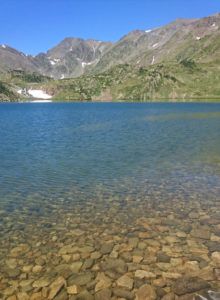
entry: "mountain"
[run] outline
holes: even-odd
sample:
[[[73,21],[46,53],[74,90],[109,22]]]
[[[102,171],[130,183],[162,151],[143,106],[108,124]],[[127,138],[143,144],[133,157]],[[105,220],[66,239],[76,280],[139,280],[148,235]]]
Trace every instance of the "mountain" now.
[[[56,79],[60,79],[68,77],[76,77],[81,75],[91,66],[95,66],[105,51],[111,44],[111,43],[92,40],[85,40],[77,38],[66,38],[56,46],[45,53],[41,53],[34,57],[30,55],[27,55],[15,49],[5,45],[0,45],[0,71],[3,72],[10,70],[19,69],[28,72],[37,72],[43,75],[52,77]]]
[[[30,89],[36,88],[43,89],[52,95],[56,99],[77,100],[124,99],[133,100],[162,99],[168,98],[175,99],[185,99],[220,98],[219,76],[220,64],[220,13],[200,19],[178,19],[173,22],[162,27],[145,30],[135,30],[129,33],[114,43],[91,40],[85,40],[78,38],[67,38],[45,53],[41,53],[34,57],[18,51],[5,45],[0,46],[0,77],[7,77],[6,83],[15,85],[15,90],[20,83]],[[12,72],[13,68],[24,72],[20,81],[11,81],[10,76],[6,76],[7,72]],[[31,77],[32,83],[26,79]],[[35,79],[40,76],[40,81]],[[49,81],[49,77],[55,79]],[[207,89],[206,83],[210,83]],[[31,76],[32,72],[36,76]]]
[[[45,75],[50,76],[57,79],[61,79],[71,77],[76,77],[82,75],[87,69],[91,68],[96,65],[111,43],[93,40],[85,40],[77,38],[67,38],[46,53],[42,53],[36,56],[34,60],[39,67],[39,71]]]
[[[190,56],[197,55],[204,40],[211,38],[219,38],[220,28],[220,16],[218,13],[217,15],[197,20],[179,19],[163,27],[144,31],[137,30],[132,32],[125,36],[106,51],[94,68],[93,72],[101,72],[107,70],[111,67],[119,64],[126,63],[140,66],[147,66],[164,61],[177,60]]]
[[[34,58],[31,56],[26,55],[23,53],[9,46],[2,44],[4,45],[0,45],[0,71],[1,73],[16,69],[21,69],[25,71],[31,72],[38,71],[38,67],[35,63]]]

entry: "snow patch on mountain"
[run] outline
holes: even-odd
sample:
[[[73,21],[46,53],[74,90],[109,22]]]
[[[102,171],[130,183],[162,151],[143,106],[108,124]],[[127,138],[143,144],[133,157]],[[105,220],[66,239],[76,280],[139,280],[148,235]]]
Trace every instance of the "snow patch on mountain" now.
[[[60,63],[60,59],[55,58],[53,59],[49,57],[49,61],[51,65],[56,65],[59,61]]]
[[[155,56],[153,56],[152,60],[151,65],[153,65],[155,61]]]
[[[46,91],[40,90],[35,90],[29,89],[28,92],[32,97],[39,99],[46,99],[44,100],[49,99],[50,99],[53,97],[45,92]]]
[[[158,43],[156,43],[151,47],[156,48],[158,45]]]
[[[83,68],[85,68],[85,66],[91,65],[95,63],[97,61],[92,61],[90,62],[83,62],[81,63]]]
[[[220,27],[219,26],[215,24],[217,23],[214,23],[210,26],[215,30],[216,30]]]

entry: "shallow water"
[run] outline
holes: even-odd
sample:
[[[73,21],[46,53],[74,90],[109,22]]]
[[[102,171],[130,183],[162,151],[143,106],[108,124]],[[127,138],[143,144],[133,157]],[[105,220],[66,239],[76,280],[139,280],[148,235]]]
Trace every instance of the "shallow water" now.
[[[220,162],[220,105],[216,104],[92,104],[88,103],[50,104],[44,104],[4,104],[0,106],[0,135],[1,139],[0,156],[0,187],[2,195],[10,198],[18,196],[17,201],[22,201],[19,195],[28,195],[37,192],[46,197],[51,194],[56,198],[74,187],[87,193],[89,197],[96,192],[97,186],[109,193],[129,194],[146,188],[146,185],[156,185],[162,182],[166,182],[167,189],[175,190],[177,185],[182,184],[182,193],[189,194],[188,183],[192,192],[215,194],[219,186]]]
[[[219,212],[220,188],[220,104],[169,104],[115,103],[37,103],[35,104],[0,104],[0,230],[0,263],[1,267],[0,276],[3,291],[11,288],[10,279],[16,287],[8,293],[12,295],[23,292],[29,295],[37,291],[37,287],[26,291],[19,285],[22,280],[35,279],[48,275],[62,274],[57,268],[69,258],[68,264],[75,262],[72,253],[63,253],[72,257],[65,259],[59,251],[66,245],[74,245],[82,248],[89,245],[99,252],[103,242],[114,244],[115,252],[121,253],[130,237],[137,237],[144,248],[136,246],[125,252],[130,252],[131,256],[140,256],[144,258],[145,263],[139,263],[138,268],[156,271],[156,278],[160,278],[161,266],[155,265],[158,261],[147,262],[145,255],[157,257],[157,251],[164,251],[163,246],[176,244],[182,247],[181,257],[193,262],[189,240],[204,248],[204,253],[200,254],[207,264],[201,270],[211,264],[213,272],[220,267],[212,259],[212,253],[220,250],[216,244],[220,242]],[[45,261],[40,271],[35,273],[32,269],[27,273],[22,269],[26,265],[39,265],[35,260],[42,256]],[[204,240],[190,232],[199,226],[210,233],[210,237]],[[107,252],[93,262],[99,265],[112,254]],[[14,256],[13,249],[22,244],[28,247]],[[16,267],[20,273],[11,278],[7,270]],[[218,289],[218,279],[207,275],[208,280]],[[80,252],[79,261],[83,263],[93,255],[84,255]],[[132,292],[136,293],[141,283],[135,281]],[[148,238],[141,234],[149,225],[150,233]],[[173,292],[168,283],[163,289],[165,293]],[[99,270],[93,270],[93,265],[90,270],[95,280]],[[96,288],[87,288],[93,297]],[[167,231],[160,231],[159,226],[168,226]],[[181,269],[178,274],[187,275],[188,271]],[[178,241],[170,242],[168,236],[175,237]],[[7,262],[11,259],[15,259],[14,265]],[[113,289],[117,275],[115,279],[111,278]],[[82,267],[79,272],[89,272]],[[158,237],[158,230],[163,235]],[[178,232],[185,232],[182,237]],[[2,297],[9,296],[3,292]]]

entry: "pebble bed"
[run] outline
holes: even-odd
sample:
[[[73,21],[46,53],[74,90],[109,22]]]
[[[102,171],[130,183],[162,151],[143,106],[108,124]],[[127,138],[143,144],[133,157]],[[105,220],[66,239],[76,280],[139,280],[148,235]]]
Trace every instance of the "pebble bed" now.
[[[105,197],[101,195],[96,198],[81,202],[71,201],[71,195],[60,201],[49,199],[46,204],[36,194],[34,202],[29,199],[18,207],[8,211],[2,206],[0,213],[0,300],[39,300],[43,299],[66,300],[125,300],[154,300],[158,299],[167,300],[220,299],[220,200],[217,196],[212,199],[198,199],[194,197],[185,198],[170,196],[165,202],[156,191],[154,195],[148,196]]]

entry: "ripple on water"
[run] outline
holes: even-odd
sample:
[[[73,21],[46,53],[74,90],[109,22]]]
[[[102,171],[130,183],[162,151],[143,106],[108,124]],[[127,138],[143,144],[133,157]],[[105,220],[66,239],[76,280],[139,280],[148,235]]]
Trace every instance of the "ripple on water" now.
[[[25,299],[38,296],[44,299],[51,295],[72,299],[70,293],[76,293],[79,299],[92,298],[103,299],[104,292],[113,299],[119,297],[133,299],[147,292],[160,300],[165,295],[172,296],[173,291],[179,296],[193,294],[198,299],[219,299],[220,283],[220,174],[220,117],[220,105],[208,104],[65,104],[35,105],[14,105],[0,105],[0,192],[0,298],[5,299],[13,295]],[[188,279],[193,285],[185,285],[185,277],[194,279]]]

